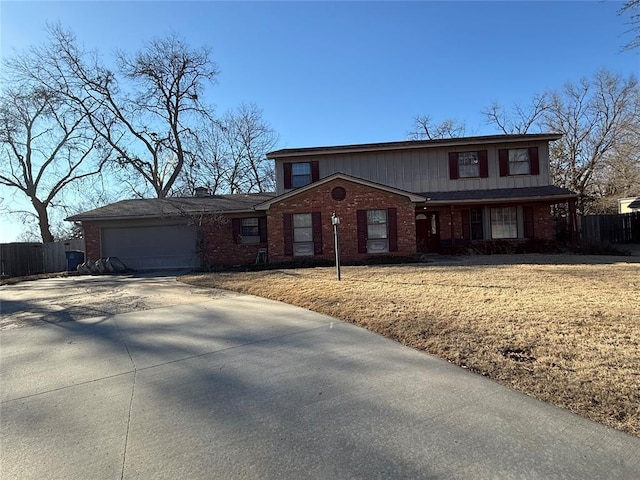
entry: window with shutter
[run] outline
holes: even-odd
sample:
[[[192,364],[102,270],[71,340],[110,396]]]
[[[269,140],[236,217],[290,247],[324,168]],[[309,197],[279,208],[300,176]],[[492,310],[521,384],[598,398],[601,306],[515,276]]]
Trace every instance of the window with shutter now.
[[[309,162],[283,163],[284,181],[284,188],[289,189],[301,187],[317,181],[319,180],[319,161],[313,161]]]
[[[449,169],[450,179],[467,178],[484,178],[488,177],[488,159],[486,150],[479,151],[449,152]]]
[[[539,175],[539,159],[537,147],[509,149],[499,149],[499,162],[500,176],[527,175]]]

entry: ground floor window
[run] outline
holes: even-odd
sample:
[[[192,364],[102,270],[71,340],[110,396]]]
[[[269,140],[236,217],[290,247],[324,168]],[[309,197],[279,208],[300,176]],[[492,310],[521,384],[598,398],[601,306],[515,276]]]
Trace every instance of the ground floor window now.
[[[259,243],[260,241],[259,219],[256,216],[251,218],[245,218],[241,219],[241,243],[246,244]]]
[[[472,208],[470,211],[470,232],[472,240],[483,240],[483,221],[482,208]]]
[[[312,214],[308,213],[309,214],[293,214],[293,256],[313,256],[314,252]]]
[[[383,253],[389,251],[387,220],[387,210],[382,209],[380,210],[367,210],[367,253]]]
[[[513,239],[518,237],[517,218],[517,207],[499,207],[497,208],[491,208],[491,239]]]

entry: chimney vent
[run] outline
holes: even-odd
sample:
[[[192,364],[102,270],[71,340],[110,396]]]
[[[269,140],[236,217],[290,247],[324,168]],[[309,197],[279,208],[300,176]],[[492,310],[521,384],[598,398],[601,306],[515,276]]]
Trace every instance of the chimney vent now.
[[[209,189],[205,187],[198,187],[196,188],[195,189],[195,197],[204,197],[209,196]]]

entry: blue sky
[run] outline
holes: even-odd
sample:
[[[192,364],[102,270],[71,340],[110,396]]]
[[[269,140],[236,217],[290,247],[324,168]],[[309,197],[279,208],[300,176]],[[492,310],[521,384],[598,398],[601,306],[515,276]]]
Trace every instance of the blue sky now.
[[[0,2],[0,53],[4,56],[44,41],[46,22],[58,22],[75,32],[79,40],[88,48],[102,51],[106,59],[115,48],[136,51],[147,40],[174,31],[194,46],[208,45],[221,70],[217,84],[209,89],[207,96],[221,114],[243,102],[255,102],[280,136],[280,148],[405,140],[415,114],[428,114],[437,122],[451,117],[465,122],[469,134],[490,134],[496,131],[485,123],[480,111],[495,100],[506,105],[527,101],[534,94],[592,74],[601,67],[626,75],[640,73],[640,51],[620,51],[629,38],[627,19],[616,14],[622,2],[599,1],[577,2],[253,2],[165,1],[58,2],[4,1]],[[6,216],[1,218],[0,242],[16,240]],[[4,189],[0,196],[10,199]]]

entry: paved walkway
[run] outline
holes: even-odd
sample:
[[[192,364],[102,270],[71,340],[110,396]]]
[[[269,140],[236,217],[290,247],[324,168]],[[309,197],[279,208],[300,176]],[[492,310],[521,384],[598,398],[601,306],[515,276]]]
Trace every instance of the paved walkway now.
[[[640,475],[640,440],[586,420],[495,384],[491,381],[346,323],[294,307],[249,296],[223,295],[218,298],[194,297],[194,301],[155,309],[14,328],[0,332],[1,444],[0,478],[7,479],[342,479],[350,478],[529,479],[637,479]],[[0,289],[0,298],[6,302],[34,283]],[[184,288],[168,277],[165,288]],[[68,282],[68,288],[82,288],[82,282]]]

